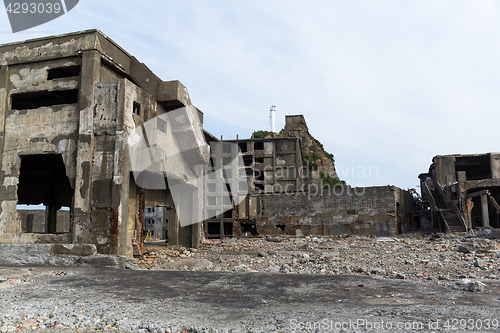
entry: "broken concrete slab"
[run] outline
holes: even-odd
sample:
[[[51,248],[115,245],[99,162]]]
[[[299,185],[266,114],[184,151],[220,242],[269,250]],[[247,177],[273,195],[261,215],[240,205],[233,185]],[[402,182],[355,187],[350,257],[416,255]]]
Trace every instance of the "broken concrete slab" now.
[[[41,265],[64,266],[80,266],[107,267],[124,268],[128,258],[123,256],[87,254],[92,252],[95,253],[95,247],[89,245],[76,247],[74,253],[82,252],[83,256],[72,254],[51,254],[52,249],[57,249],[61,250],[61,244],[0,244],[0,265]]]
[[[79,256],[89,256],[97,254],[97,249],[95,245],[91,244],[55,244],[50,247],[49,252],[52,255],[65,254],[69,254]]]

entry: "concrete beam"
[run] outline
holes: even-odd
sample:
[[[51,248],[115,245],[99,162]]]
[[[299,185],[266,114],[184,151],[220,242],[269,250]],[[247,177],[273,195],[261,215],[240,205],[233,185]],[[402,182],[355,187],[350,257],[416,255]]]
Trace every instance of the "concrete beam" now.
[[[493,179],[500,179],[500,155],[499,153],[493,154],[493,152],[490,156],[491,160],[492,176]]]
[[[468,196],[465,197],[469,198],[476,197],[476,196],[480,196],[490,193],[486,190],[481,190],[483,191],[474,192],[466,195]]]
[[[156,94],[156,98],[159,103],[168,111],[183,107],[184,106],[192,104],[186,87],[179,81],[174,81],[160,82]]]
[[[158,88],[162,82],[145,64],[138,61],[135,57],[130,57],[130,64],[129,75],[134,82],[141,88],[151,95],[155,96]]]

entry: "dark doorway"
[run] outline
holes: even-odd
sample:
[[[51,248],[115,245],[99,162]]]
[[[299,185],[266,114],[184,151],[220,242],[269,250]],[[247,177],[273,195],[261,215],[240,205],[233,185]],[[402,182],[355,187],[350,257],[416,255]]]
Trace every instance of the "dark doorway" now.
[[[70,230],[69,221],[69,212],[67,221],[62,219],[60,211],[63,207],[71,207],[74,193],[67,176],[64,162],[61,154],[46,154],[42,155],[25,155],[21,156],[21,164],[18,189],[18,205],[38,205],[43,204],[45,208],[44,224],[40,231],[41,232],[52,234],[68,232]]]

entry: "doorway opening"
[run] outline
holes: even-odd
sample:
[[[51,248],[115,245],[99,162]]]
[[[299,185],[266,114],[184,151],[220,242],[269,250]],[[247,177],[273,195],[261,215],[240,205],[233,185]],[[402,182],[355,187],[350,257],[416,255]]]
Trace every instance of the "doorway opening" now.
[[[70,208],[72,205],[74,191],[66,174],[66,169],[61,154],[45,154],[41,155],[22,155],[18,189],[18,197],[17,208],[20,213],[22,220],[23,232],[55,234],[69,233],[71,230],[71,215]]]

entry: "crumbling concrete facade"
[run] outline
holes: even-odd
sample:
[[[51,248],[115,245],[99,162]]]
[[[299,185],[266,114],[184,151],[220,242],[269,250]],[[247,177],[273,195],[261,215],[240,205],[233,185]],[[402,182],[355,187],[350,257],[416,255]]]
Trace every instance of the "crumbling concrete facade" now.
[[[445,231],[456,232],[467,231],[474,228],[483,227],[500,228],[500,153],[488,153],[486,154],[464,155],[447,155],[434,157],[428,173],[419,175],[421,186],[421,194],[424,207],[430,211],[431,228],[439,228]]]
[[[247,196],[247,194],[296,192],[300,190],[303,184],[302,179],[298,173],[302,166],[302,159],[299,138],[268,138],[266,139],[231,140],[225,141],[221,144],[215,143],[211,145],[211,155],[208,176],[206,180],[206,195],[205,216],[209,217],[205,221],[205,232],[208,238],[221,238],[227,236],[239,236],[242,229],[254,228],[254,224],[249,218],[249,214],[255,215],[257,199]],[[230,168],[226,168],[230,163],[235,164]]]
[[[0,243],[45,243],[94,244],[99,252],[132,256],[132,239],[142,243],[145,206],[160,206],[169,208],[169,243],[195,247],[201,242],[201,223],[183,227],[178,226],[179,215],[191,209],[175,203],[168,188],[154,190],[138,187],[133,172],[142,172],[131,167],[128,147],[129,139],[143,124],[171,111],[191,104],[187,89],[178,81],[162,81],[144,65],[99,31],[92,30],[16,43],[0,45]],[[183,143],[193,140],[207,147],[189,152],[191,161],[196,154],[198,163],[208,163],[208,148],[204,138],[211,138],[201,127],[202,113],[198,110],[195,120],[190,119],[191,123],[182,125],[157,123],[158,129],[169,149],[181,152]],[[46,208],[46,233],[36,233],[23,230],[19,213],[15,207],[20,204],[44,204]],[[71,216],[69,232],[59,232],[57,213],[61,207],[69,207]],[[181,181],[190,170],[186,164],[178,163],[167,172]],[[174,131],[183,139],[181,144],[171,135]],[[193,194],[203,191],[193,184]],[[147,148],[153,147],[154,142],[147,142]]]

